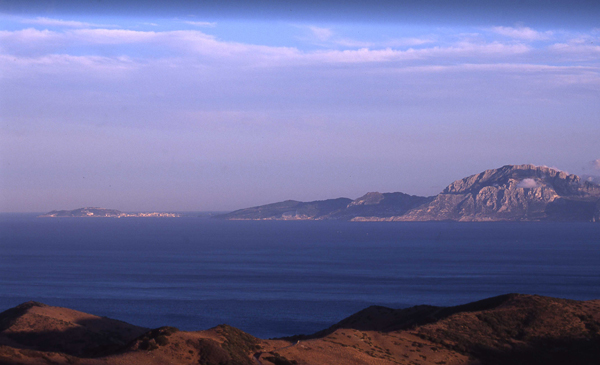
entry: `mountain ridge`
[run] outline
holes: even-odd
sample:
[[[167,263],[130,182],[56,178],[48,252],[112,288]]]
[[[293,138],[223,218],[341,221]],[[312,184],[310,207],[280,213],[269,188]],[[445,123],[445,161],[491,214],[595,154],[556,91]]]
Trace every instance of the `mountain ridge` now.
[[[436,196],[426,197],[409,195],[401,192],[391,193],[370,192],[357,199],[340,198],[309,202],[287,201],[238,210],[214,218],[234,220],[324,220],[331,219],[357,221],[540,221],[544,220],[559,221],[585,221],[600,222],[600,186],[590,180],[549,167],[526,164],[522,165],[506,165],[496,169],[490,169],[455,181],[450,184]]]
[[[200,364],[207,365],[301,365],[418,364],[422,365],[519,364],[527,365],[594,364],[600,357],[600,300],[581,301],[512,293],[451,307],[422,305],[401,309],[373,306],[364,309],[313,335],[299,335],[286,338],[262,340],[229,325],[220,325],[207,330],[187,332],[169,326],[152,329],[137,326],[117,320],[35,302],[27,302],[0,313],[0,365],[78,364],[83,365],[113,364],[118,365]]]

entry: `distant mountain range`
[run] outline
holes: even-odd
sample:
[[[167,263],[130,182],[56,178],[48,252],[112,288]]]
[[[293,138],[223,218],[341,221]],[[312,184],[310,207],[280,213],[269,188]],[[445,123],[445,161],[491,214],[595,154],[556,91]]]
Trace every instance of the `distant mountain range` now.
[[[388,193],[370,192],[357,199],[339,198],[308,202],[303,202],[291,200],[243,209],[212,217],[229,220],[337,220],[360,221],[567,221],[585,221],[600,222],[600,184],[591,176],[582,177],[544,166],[524,165],[507,165],[500,168],[488,170],[453,182],[438,195],[429,197],[409,195],[401,192]],[[88,207],[72,210],[54,210],[39,217],[180,217],[178,213],[125,213],[117,210],[94,207]]]
[[[360,221],[539,221],[547,220],[556,221],[600,221],[600,185],[590,178],[583,179],[578,176],[544,166],[524,165],[507,165],[500,168],[488,170],[453,182],[438,195],[430,197],[415,196],[402,193],[385,193],[371,192],[355,200],[340,198],[309,202],[304,202],[289,200],[282,202],[243,209],[215,217],[231,220],[325,220],[330,219]]]

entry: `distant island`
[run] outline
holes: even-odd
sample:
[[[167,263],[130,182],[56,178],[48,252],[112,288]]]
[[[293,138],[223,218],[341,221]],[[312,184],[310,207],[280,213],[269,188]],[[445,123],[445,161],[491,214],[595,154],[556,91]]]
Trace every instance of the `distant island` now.
[[[500,168],[489,170],[455,181],[437,195],[428,197],[409,195],[401,192],[387,193],[371,192],[357,199],[340,198],[308,202],[289,200],[277,203],[248,208],[216,216],[216,218],[231,220],[332,220],[367,221],[577,221],[600,222],[600,185],[591,177],[586,179],[552,168],[527,164],[528,165],[507,165]]]
[[[175,213],[163,213],[157,212],[135,213],[125,213],[117,210],[94,207],[88,207],[72,210],[55,210],[39,216],[40,217],[108,217],[112,218],[135,217],[179,217],[182,215]]]
[[[507,294],[457,306],[443,307],[423,305],[402,309],[371,306],[318,333],[276,339],[262,340],[229,325],[220,325],[208,330],[189,332],[172,327],[146,328],[65,308],[55,307],[35,302],[27,302],[0,313],[0,364],[40,365],[51,364],[75,364],[84,365],[117,364],[147,365],[172,364],[235,365],[344,365],[375,364],[385,365],[408,364],[432,365],[511,364],[545,365],[582,364],[597,364],[600,357],[600,300],[581,301],[553,298],[534,295]]]

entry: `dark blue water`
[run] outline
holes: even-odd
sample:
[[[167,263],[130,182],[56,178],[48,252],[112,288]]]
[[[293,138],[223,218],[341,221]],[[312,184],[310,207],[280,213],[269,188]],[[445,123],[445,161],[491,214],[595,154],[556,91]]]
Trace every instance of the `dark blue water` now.
[[[600,299],[600,223],[380,223],[264,221],[222,221],[190,217],[174,219],[138,218],[114,219],[92,218],[36,218],[31,215],[0,215],[0,311],[29,300],[68,307],[149,327],[171,325],[187,330],[200,330],[226,322],[262,338],[316,332],[367,306],[375,304],[396,307],[420,304],[453,305],[511,292],[528,293],[575,299]]]

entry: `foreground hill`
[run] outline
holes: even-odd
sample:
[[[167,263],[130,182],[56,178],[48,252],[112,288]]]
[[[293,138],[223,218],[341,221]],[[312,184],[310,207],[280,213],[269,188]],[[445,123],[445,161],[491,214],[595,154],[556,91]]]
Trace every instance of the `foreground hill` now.
[[[600,357],[600,301],[577,301],[529,295],[509,294],[454,307],[417,306],[405,309],[370,307],[347,318],[327,329],[309,336],[302,335],[284,339],[261,340],[232,327],[222,325],[206,331],[185,332],[169,326],[150,330],[118,321],[33,302],[25,303],[0,314],[0,364],[133,364],[274,365],[429,364],[463,365],[470,364],[597,364]]]
[[[455,181],[434,197],[413,196],[402,193],[369,193],[355,200],[343,198],[305,203],[296,201],[288,201],[235,211],[218,217],[223,219],[272,220],[311,220],[337,219],[359,221],[437,221],[444,220],[467,221],[600,221],[600,186],[594,182],[565,172],[543,166],[525,165],[509,165],[496,169],[489,170]]]
[[[126,365],[177,364],[205,364],[209,365],[232,364],[248,365],[253,364],[250,354],[258,350],[259,340],[232,327],[224,325],[205,331],[197,332],[184,332],[172,327],[163,327],[152,330],[132,325],[119,321],[58,307],[52,307],[41,303],[27,302],[0,314],[0,365],[35,364],[121,364]]]

